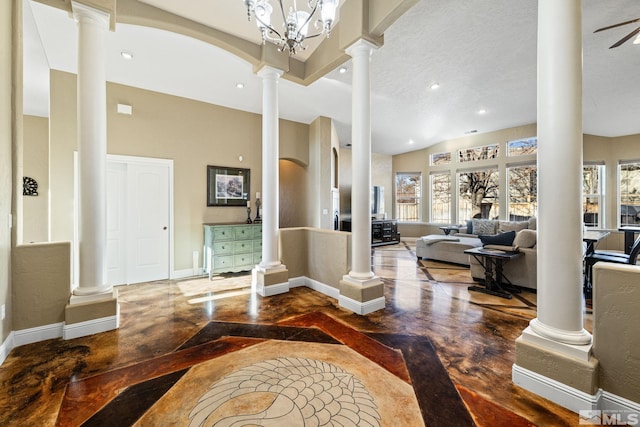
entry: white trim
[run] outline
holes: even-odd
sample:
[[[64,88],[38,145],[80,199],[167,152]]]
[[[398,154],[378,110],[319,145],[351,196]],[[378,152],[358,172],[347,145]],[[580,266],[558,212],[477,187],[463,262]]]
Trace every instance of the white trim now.
[[[12,330],[0,347],[0,365],[4,363],[9,354],[15,346],[14,341],[14,333]]]
[[[547,377],[514,364],[512,367],[512,379],[515,384],[525,389],[550,400],[577,413],[587,410],[600,410],[619,411],[636,413],[640,413],[640,404],[600,389],[593,395],[586,393]]]
[[[19,346],[56,338],[62,337],[64,322],[60,322],[58,323],[50,324],[37,327],[14,331],[14,346]]]
[[[62,339],[67,340],[86,336],[117,329],[119,326],[119,303],[116,315],[91,320],[83,322],[80,322],[68,325],[64,325]]]
[[[380,297],[369,301],[363,302],[357,301],[353,299],[340,295],[338,299],[339,305],[357,314],[364,315],[375,311],[380,310],[385,308],[385,297]]]
[[[304,286],[314,290],[330,297],[338,299],[340,295],[339,289],[333,287],[313,279],[311,279],[305,276],[299,276],[301,277],[293,278],[289,279],[290,284],[290,288]]]
[[[267,297],[288,292],[290,287],[288,281],[283,283],[275,284],[266,286],[262,285],[256,286],[256,290],[259,295],[263,297]]]
[[[208,276],[207,274],[203,272],[203,268],[199,267],[195,276],[193,272],[193,268],[178,270],[173,270],[170,276],[172,280],[193,277]]]
[[[601,398],[599,402],[599,409],[606,410],[610,410],[627,412],[640,413],[640,403],[634,402],[625,398],[600,389],[601,393]]]

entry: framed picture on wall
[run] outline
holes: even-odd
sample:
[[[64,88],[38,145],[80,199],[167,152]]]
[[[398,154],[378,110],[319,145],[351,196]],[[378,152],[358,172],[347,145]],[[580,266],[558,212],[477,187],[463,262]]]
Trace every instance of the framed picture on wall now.
[[[216,166],[209,165],[207,168],[207,206],[246,206],[250,192],[250,170],[246,169]]]

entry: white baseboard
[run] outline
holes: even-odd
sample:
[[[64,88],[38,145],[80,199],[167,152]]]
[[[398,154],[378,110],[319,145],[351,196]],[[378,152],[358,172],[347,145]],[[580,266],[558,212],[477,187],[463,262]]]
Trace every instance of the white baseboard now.
[[[577,413],[588,411],[602,411],[640,414],[640,403],[634,402],[601,389],[598,390],[595,395],[591,395],[534,372],[518,366],[514,364],[512,370],[512,379],[514,383],[532,392],[548,399]]]
[[[63,333],[64,322],[60,322],[58,323],[50,324],[32,328],[14,331],[14,342],[16,347],[19,346],[56,338],[62,337]]]
[[[285,282],[283,283],[270,285],[265,287],[266,286],[257,286],[256,291],[260,296],[267,297],[288,292],[290,288],[289,282]]]
[[[0,365],[3,363],[8,356],[11,351],[14,347],[14,333],[12,330],[0,347]]]
[[[119,310],[119,303],[117,306],[117,311],[116,315],[91,320],[87,321],[64,325],[62,337],[66,340],[77,338],[103,332],[117,329],[119,326],[119,319],[120,315]]]
[[[304,286],[314,290],[328,296],[333,298],[338,299],[340,295],[339,289],[335,288],[313,279],[311,279],[305,276],[300,276],[300,277],[289,279],[290,288]]]
[[[357,314],[364,315],[375,311],[380,310],[385,308],[385,298],[381,297],[365,302],[361,302],[341,295],[338,299],[339,305]]]
[[[203,270],[202,268],[198,268],[196,272],[196,274],[194,274],[194,270],[191,268],[192,269],[174,270],[171,274],[170,279],[174,280],[176,279],[180,279],[184,278],[204,275]]]

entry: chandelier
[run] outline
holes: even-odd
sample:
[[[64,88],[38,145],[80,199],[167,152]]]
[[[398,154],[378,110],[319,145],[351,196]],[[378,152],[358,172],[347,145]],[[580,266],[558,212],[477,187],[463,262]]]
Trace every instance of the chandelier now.
[[[282,33],[276,30],[271,23],[273,8],[268,0],[244,0],[249,21],[254,16],[256,23],[261,32],[263,45],[268,40],[280,46],[280,52],[288,51],[289,55],[294,55],[297,49],[303,50],[307,49],[303,44],[304,40],[325,34],[329,37],[334,21],[339,0],[307,0],[309,11],[299,10],[295,0],[286,15],[282,0],[278,0],[283,20],[283,28]],[[319,32],[308,36],[309,24],[318,9],[321,17],[315,21],[314,25]]]

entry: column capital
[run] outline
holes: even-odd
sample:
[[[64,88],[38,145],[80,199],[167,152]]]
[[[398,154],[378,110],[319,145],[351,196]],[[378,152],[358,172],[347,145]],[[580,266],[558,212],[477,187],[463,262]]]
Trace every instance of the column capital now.
[[[110,23],[110,14],[102,10],[75,1],[71,1],[73,17],[76,21],[95,25],[108,31]]]
[[[352,57],[359,56],[365,54],[369,56],[378,49],[378,46],[364,39],[359,39],[348,47],[345,51],[348,55]]]
[[[276,79],[281,77],[284,73],[284,71],[270,66],[263,66],[263,67],[259,69],[256,73],[258,76],[264,79]]]

